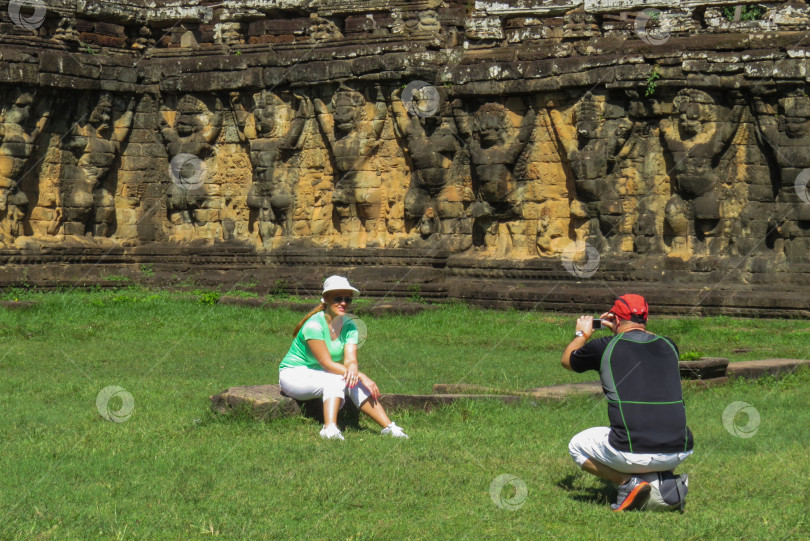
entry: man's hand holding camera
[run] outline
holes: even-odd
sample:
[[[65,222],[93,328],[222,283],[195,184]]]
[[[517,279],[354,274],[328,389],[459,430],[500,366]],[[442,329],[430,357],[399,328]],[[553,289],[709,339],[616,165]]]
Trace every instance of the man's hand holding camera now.
[[[615,317],[611,312],[606,312],[601,315],[599,319],[596,319],[592,316],[588,315],[584,315],[578,318],[576,324],[576,329],[575,333],[576,337],[583,337],[587,340],[590,338],[595,330],[607,329],[615,333],[616,322]]]

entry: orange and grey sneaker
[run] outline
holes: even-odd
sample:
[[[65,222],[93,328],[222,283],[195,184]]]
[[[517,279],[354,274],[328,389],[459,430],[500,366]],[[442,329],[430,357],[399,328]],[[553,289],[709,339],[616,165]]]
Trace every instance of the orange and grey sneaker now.
[[[634,475],[627,483],[618,486],[617,503],[611,505],[612,511],[626,511],[642,509],[649,499],[651,491],[651,487],[649,483]]]

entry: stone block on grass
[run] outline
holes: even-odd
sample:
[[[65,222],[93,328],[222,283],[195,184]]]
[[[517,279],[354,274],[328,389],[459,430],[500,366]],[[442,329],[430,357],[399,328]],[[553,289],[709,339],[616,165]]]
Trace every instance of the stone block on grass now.
[[[726,371],[729,364],[729,359],[717,357],[703,357],[694,361],[683,361],[679,362],[680,377],[684,380],[704,380],[723,377],[726,375]]]
[[[32,308],[36,303],[32,301],[0,301],[0,305],[4,308],[14,310],[21,309],[25,309]]]
[[[478,396],[506,396],[525,397],[545,399],[563,399],[569,396],[580,395],[588,395],[601,398],[602,390],[600,382],[585,382],[581,383],[564,384],[541,387],[508,393],[473,384],[434,384],[433,392],[437,394],[445,394],[478,393]]]
[[[579,396],[584,395],[598,398],[603,395],[602,385],[598,382],[585,382],[581,383],[576,383],[564,384],[528,389],[526,392],[530,394],[533,398],[546,399],[563,399],[572,396]]]
[[[706,389],[726,384],[729,380],[730,377],[724,376],[722,377],[718,377],[706,379],[687,379],[683,381],[683,388],[686,389],[690,388],[693,389]]]
[[[441,394],[419,395],[397,394],[385,394],[380,397],[380,402],[386,410],[403,409],[408,408],[429,411],[436,407],[447,405],[459,400],[499,400],[505,403],[513,404],[518,402],[524,398],[517,395],[487,394]]]
[[[232,387],[223,392],[211,397],[212,408],[214,412],[223,414],[235,412],[244,412],[259,420],[270,420],[278,418],[302,415],[316,420],[323,424],[323,407],[321,399],[316,399],[301,401],[294,399],[283,394],[279,385],[274,384]],[[346,400],[338,415],[338,423],[341,427],[358,425],[359,411],[350,400]]]
[[[803,366],[810,366],[810,360],[786,359],[766,359],[762,360],[744,361],[732,363],[728,366],[727,371],[729,375],[746,378],[758,378],[768,374],[776,376],[791,373]]]
[[[237,411],[244,411],[261,420],[290,416],[300,415],[302,411],[301,407],[297,401],[282,394],[279,385],[258,385],[254,386],[247,386],[231,387],[225,391],[211,397],[212,410],[218,413],[227,413]]]

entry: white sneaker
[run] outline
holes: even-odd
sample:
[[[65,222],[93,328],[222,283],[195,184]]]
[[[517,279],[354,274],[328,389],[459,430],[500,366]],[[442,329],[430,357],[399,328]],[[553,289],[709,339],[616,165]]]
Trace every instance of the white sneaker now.
[[[331,439],[344,440],[343,436],[336,424],[331,424],[321,429],[319,433],[321,437],[327,439]]]
[[[391,422],[388,427],[381,429],[381,435],[390,435],[396,438],[402,438],[409,439],[408,435],[406,435],[402,429],[393,422]]]

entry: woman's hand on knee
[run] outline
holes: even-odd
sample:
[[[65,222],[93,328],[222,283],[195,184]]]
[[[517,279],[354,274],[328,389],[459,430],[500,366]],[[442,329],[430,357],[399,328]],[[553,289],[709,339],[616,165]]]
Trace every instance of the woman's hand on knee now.
[[[370,391],[371,395],[375,400],[379,398],[381,394],[375,382],[363,373],[359,371],[359,381]]]
[[[356,363],[351,365],[347,366],[347,370],[344,376],[344,379],[348,387],[352,388],[356,386],[359,380],[359,374]]]

